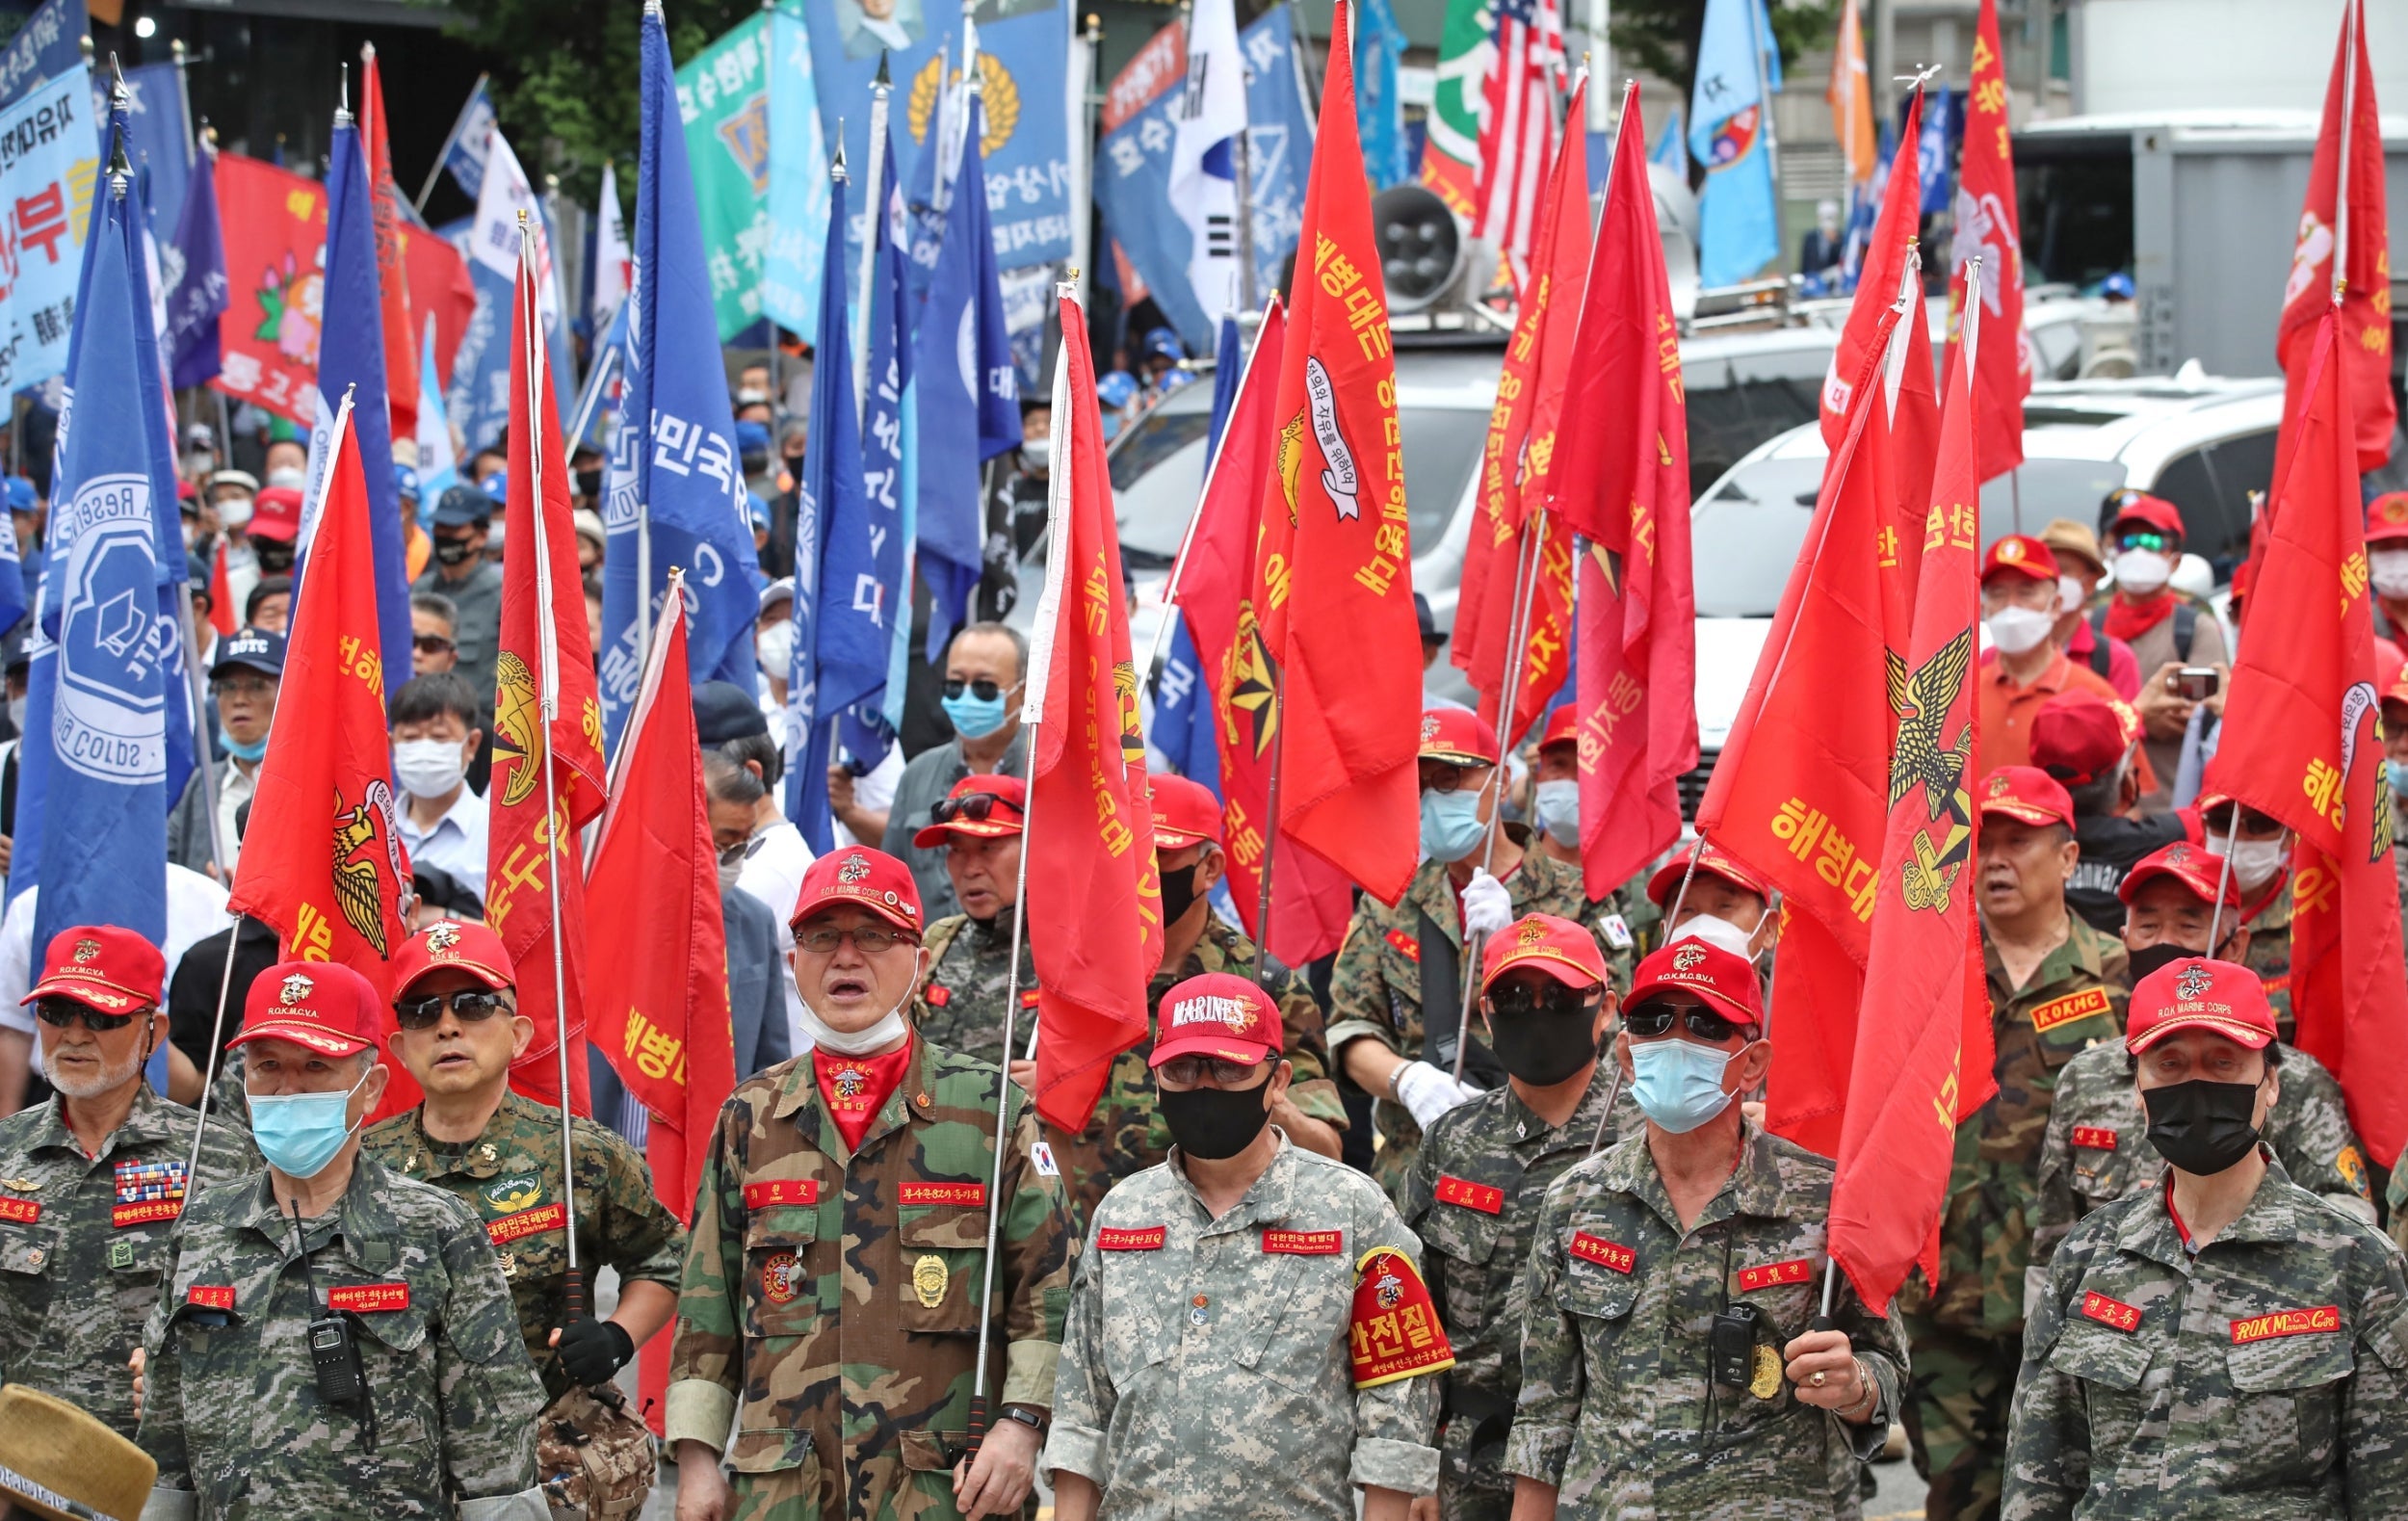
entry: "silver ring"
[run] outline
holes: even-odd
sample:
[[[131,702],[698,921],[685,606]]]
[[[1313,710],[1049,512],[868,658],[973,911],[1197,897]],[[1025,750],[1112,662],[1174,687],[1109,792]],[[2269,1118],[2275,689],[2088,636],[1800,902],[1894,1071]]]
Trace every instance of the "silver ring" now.
[[[1810,1382],[1811,1386],[1819,1389],[1823,1387],[1828,1379],[1825,1372],[1818,1371],[1811,1376]]]

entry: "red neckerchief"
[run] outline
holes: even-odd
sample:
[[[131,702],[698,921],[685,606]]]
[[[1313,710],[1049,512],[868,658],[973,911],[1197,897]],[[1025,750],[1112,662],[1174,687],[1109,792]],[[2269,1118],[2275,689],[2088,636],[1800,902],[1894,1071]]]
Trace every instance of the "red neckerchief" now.
[[[2173,1195],[2173,1177],[2169,1169],[2164,1181],[2164,1200],[2167,1213],[2177,1233],[2181,1245],[2186,1255],[2195,1257],[2199,1249],[2175,1207]]]
[[[2120,591],[2109,602],[2104,631],[2110,637],[2132,642],[2173,615],[2177,599],[2169,588],[2149,598],[2136,600]]]
[[[877,1057],[850,1057],[814,1047],[811,1056],[818,1086],[825,1107],[849,1148],[857,1150],[868,1127],[900,1082],[912,1053],[913,1040],[908,1036],[902,1046]]]

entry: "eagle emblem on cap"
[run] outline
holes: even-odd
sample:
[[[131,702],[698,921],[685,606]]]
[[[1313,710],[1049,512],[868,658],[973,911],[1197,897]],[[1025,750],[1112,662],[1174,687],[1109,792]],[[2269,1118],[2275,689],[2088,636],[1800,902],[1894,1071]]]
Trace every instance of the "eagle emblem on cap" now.
[[[1672,964],[1675,971],[1682,972],[1690,971],[1705,959],[1704,950],[1693,942],[1684,946],[1674,954]]]
[[[2206,993],[2212,984],[2212,975],[2204,963],[2194,962],[2181,974],[2175,984],[2175,992],[2181,1000],[2196,1000]]]
[[[2168,864],[2179,865],[2186,863],[2191,856],[2191,847],[2186,843],[2178,843],[2170,848],[2166,857]]]
[[[439,923],[428,931],[427,945],[431,951],[439,954],[450,953],[459,941],[459,933],[458,926],[448,921]]]
[[[294,1006],[310,995],[314,987],[314,981],[306,974],[296,972],[282,980],[279,992],[280,1002],[286,1006]]]
[[[1987,795],[1993,799],[2006,795],[2010,788],[2010,779],[2002,775],[1993,776],[1988,785]]]
[[[1437,738],[1439,729],[1439,721],[1434,715],[1424,715],[1421,723],[1421,737],[1424,743]]]
[[[1525,948],[1538,945],[1545,939],[1546,930],[1544,926],[1533,921],[1525,923],[1518,932],[1518,943]]]
[[[2002,562],[2012,563],[2021,561],[2026,553],[2023,543],[2017,538],[2010,538],[2001,541],[1997,547],[1998,558]]]
[[[846,859],[839,869],[837,875],[839,882],[849,885],[859,882],[866,878],[870,871],[870,865],[865,856],[856,852]]]
[[[85,937],[78,940],[73,949],[73,960],[78,964],[87,964],[97,958],[102,948],[94,938]]]

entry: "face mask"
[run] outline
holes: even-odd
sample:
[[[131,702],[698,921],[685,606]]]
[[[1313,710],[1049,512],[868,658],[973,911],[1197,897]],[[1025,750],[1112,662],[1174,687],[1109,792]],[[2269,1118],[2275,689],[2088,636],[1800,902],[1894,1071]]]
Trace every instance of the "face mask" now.
[[[469,539],[437,538],[433,541],[432,552],[436,560],[443,564],[456,566],[466,562],[473,551],[473,544]]]
[[[2053,630],[2055,620],[2052,615],[2010,605],[1989,615],[1985,621],[1994,642],[2001,651],[2009,655],[2020,655],[2037,647]]]
[[[2128,951],[2129,981],[2135,984],[2148,976],[2180,959],[2199,957],[2203,953],[2168,943],[2160,943],[2143,949]]]
[[[186,551],[190,552],[196,538],[198,530],[196,522],[185,521],[180,525],[182,540]]]
[[[1510,1076],[1530,1086],[1546,1088],[1567,1081],[1597,1057],[1599,1049],[1594,1031],[1594,1010],[1585,1008],[1570,1013],[1534,1011],[1516,1017],[1491,1020],[1490,1043],[1501,1064]]]
[[[251,518],[253,511],[253,499],[248,496],[231,496],[222,500],[216,505],[222,524],[229,528],[239,528],[247,525]]]
[[[311,1179],[327,1167],[356,1128],[348,1119],[348,1100],[366,1080],[366,1071],[351,1089],[341,1092],[246,1096],[254,1141],[267,1163],[292,1179]]]
[[[798,1000],[798,1026],[812,1046],[844,1056],[869,1056],[890,1046],[909,1031],[903,1011],[910,999],[907,992],[903,999],[867,1029],[849,1033],[832,1028],[813,1010],[806,1000]],[[924,954],[915,971],[914,985],[926,968]]]
[[[1633,1097],[1649,1120],[1669,1133],[1686,1134],[1713,1119],[1733,1102],[1733,1095],[1722,1090],[1721,1079],[1734,1054],[1675,1037],[1632,1044],[1634,1069]]]
[[[437,739],[400,742],[394,746],[395,774],[403,788],[412,796],[429,800],[443,798],[461,785],[464,774],[460,745]]]
[[[263,759],[268,744],[268,738],[264,735],[256,741],[248,744],[234,740],[230,734],[223,737],[223,745],[229,754],[243,761],[255,764]]]
[[[1183,1154],[1204,1160],[1220,1160],[1239,1154],[1258,1137],[1269,1119],[1264,1097],[1269,1079],[1247,1089],[1200,1088],[1185,1091],[1157,1088],[1157,1108]]]
[[[976,740],[993,734],[1003,727],[1008,716],[1002,692],[989,700],[981,698],[966,685],[960,696],[943,696],[941,704],[960,738]]]
[[[756,640],[756,652],[759,664],[773,679],[786,680],[790,676],[795,631],[792,621],[782,621],[761,631]]]
[[[1751,932],[1727,920],[1714,915],[1698,913],[1685,920],[1673,932],[1668,942],[1693,937],[1751,961],[1756,955]]]
[[[1478,816],[1479,791],[1467,789],[1449,793],[1426,792],[1421,797],[1420,839],[1426,856],[1444,862],[1459,861],[1479,846],[1486,828]]]
[[[273,541],[255,541],[258,566],[264,574],[282,574],[290,570],[296,557],[290,544]]]
[[[1020,449],[1025,465],[1032,473],[1047,473],[1050,467],[1053,439],[1048,435],[1025,440]]]
[[[1162,874],[1160,881],[1163,924],[1167,927],[1181,920],[1197,900],[1195,887],[1199,864],[1178,872]]]
[[[2375,590],[2384,596],[2394,598],[2408,596],[2408,551],[2387,550],[2369,554],[2370,579]]]
[[[287,466],[269,471],[265,484],[268,487],[297,489],[305,489],[307,483],[306,473],[302,468]]]
[[[2060,616],[2078,611],[2086,598],[2082,583],[2071,576],[2060,576],[2058,580]]]
[[[575,489],[577,494],[589,498],[600,496],[604,474],[598,470],[578,471],[575,476]]]
[[[7,707],[8,716],[11,723],[20,734],[24,731],[28,717],[29,697],[15,697],[8,700]]]
[[[2242,1160],[2258,1142],[2260,1132],[2252,1122],[2259,1085],[2220,1083],[2197,1079],[2142,1091],[2150,1142],[2170,1165],[2193,1175],[2210,1176],[2222,1172]]]
[[[2393,760],[2386,760],[2385,765],[2387,780],[2394,795],[2408,799],[2408,764]],[[11,703],[12,720],[22,729],[22,720],[17,711],[22,699]]]
[[[735,889],[743,873],[744,861],[740,858],[734,862],[720,861],[716,867],[719,890],[722,895]]]
[[[2115,557],[2112,566],[2118,586],[2142,596],[2153,593],[2166,585],[2173,567],[2172,559],[2154,551],[2134,548],[2122,551]]]
[[[2277,838],[2270,840],[2238,840],[2234,843],[2229,852],[2232,871],[2244,892],[2254,892],[2270,880],[2284,868],[2288,852],[2284,840]]]
[[[1540,825],[1550,838],[1566,845],[1577,845],[1579,832],[1579,783],[1572,778],[1538,782],[1534,790],[1534,805]]]

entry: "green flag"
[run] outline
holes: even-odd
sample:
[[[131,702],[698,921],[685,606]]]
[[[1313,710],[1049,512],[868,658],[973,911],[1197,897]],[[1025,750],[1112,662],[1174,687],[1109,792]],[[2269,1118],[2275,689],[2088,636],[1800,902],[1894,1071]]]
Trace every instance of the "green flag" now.
[[[770,45],[768,13],[756,13],[674,71],[720,340],[725,341],[760,320],[761,257],[768,231]]]
[[[1479,169],[1479,144],[1485,78],[1494,64],[1493,13],[1489,0],[1448,0],[1438,51],[1435,96],[1427,114],[1427,137],[1422,164],[1422,180],[1460,216],[1477,217],[1474,197]]]

